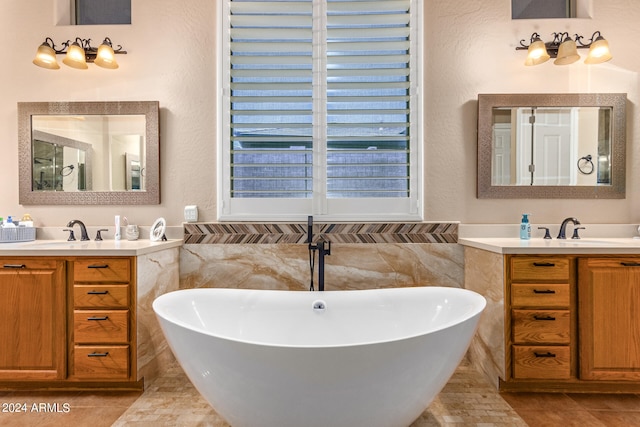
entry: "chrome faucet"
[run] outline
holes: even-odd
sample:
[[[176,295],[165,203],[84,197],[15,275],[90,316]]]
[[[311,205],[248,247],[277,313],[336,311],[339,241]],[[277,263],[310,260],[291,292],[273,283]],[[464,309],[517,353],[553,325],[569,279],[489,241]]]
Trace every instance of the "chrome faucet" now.
[[[81,233],[81,241],[87,241],[91,239],[88,236],[87,230],[85,225],[82,221],[78,220],[71,220],[67,225],[67,227],[72,228],[75,224],[79,224],[80,225]]]
[[[566,229],[567,225],[570,221],[574,225],[580,225],[580,223],[578,219],[573,217],[569,217],[567,218],[566,218],[562,221],[557,239],[566,239]]]

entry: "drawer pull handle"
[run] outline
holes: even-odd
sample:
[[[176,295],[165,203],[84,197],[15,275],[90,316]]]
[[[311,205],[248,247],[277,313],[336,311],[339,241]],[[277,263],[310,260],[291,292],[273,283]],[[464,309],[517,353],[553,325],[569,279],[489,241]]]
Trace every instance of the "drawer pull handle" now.
[[[105,291],[88,291],[87,294],[90,295],[104,295],[108,294],[108,290],[103,290]]]
[[[93,316],[95,317],[88,317],[87,320],[90,321],[101,321],[108,320],[108,316],[97,317]]]
[[[536,294],[554,294],[557,292],[554,290],[550,290],[552,289],[543,290],[535,289],[532,291]]]
[[[538,267],[554,267],[555,265],[554,263],[544,262],[535,262],[534,261],[533,266]]]
[[[93,265],[88,265],[87,268],[94,269],[102,269],[109,268],[109,265],[107,264],[91,264]]]
[[[106,357],[110,354],[108,352],[100,353],[94,352],[89,354],[88,353],[88,357]]]
[[[542,353],[534,352],[535,357],[540,358],[552,358],[556,357],[556,354],[550,352],[544,353]]]
[[[640,263],[638,262],[621,262],[621,265],[629,267],[639,267],[640,265]]]
[[[26,268],[26,265],[22,264],[4,264],[3,268],[16,269],[22,269]]]
[[[541,316],[535,315],[532,317],[536,320],[541,321],[555,321],[556,319],[555,317],[551,316]]]

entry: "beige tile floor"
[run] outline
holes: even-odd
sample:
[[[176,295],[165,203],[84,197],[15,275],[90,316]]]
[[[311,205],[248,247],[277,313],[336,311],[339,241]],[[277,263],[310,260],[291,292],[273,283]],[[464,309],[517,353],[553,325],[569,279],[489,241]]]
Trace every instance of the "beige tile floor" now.
[[[116,426],[121,427],[196,426],[229,427],[210,407],[192,386],[179,366],[175,365],[146,387],[144,392],[0,392],[0,426],[14,427],[33,426],[43,427],[54,426],[73,427],[80,426],[103,427]],[[428,409],[411,427],[453,426],[500,427],[524,426],[537,427],[579,426],[584,427],[640,427],[640,395],[632,394],[613,395],[542,393],[498,393],[475,371],[463,363]],[[25,412],[5,412],[12,405],[27,409]],[[47,409],[41,412],[33,411],[34,405]],[[65,410],[65,403],[70,407]]]
[[[120,427],[199,426],[224,427],[228,426],[213,410],[191,385],[180,367],[176,365],[148,385],[144,392],[117,393],[57,392],[14,392],[0,393],[0,402],[26,403],[30,408],[33,403],[58,403],[62,409],[64,403],[69,403],[69,412],[27,413],[0,413],[0,426],[24,426],[56,426],[71,427],[80,426],[103,427],[116,426]],[[412,427],[451,426],[508,427],[527,426],[496,391],[492,389],[478,373],[463,363],[439,395]]]

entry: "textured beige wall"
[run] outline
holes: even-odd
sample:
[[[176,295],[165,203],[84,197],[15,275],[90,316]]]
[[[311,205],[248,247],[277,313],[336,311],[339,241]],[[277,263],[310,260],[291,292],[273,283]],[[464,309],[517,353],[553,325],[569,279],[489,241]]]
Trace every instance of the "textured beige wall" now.
[[[555,222],[569,215],[577,215],[583,223],[640,223],[640,144],[638,103],[640,59],[635,53],[634,43],[640,38],[640,3],[623,0],[593,0],[592,19],[511,21],[509,2],[504,0],[424,0],[425,65],[425,193],[424,197],[426,220],[477,223],[518,223],[521,212],[531,212],[534,223]],[[0,0],[0,50],[4,65],[0,70],[0,150],[0,216],[31,213],[39,226],[63,226],[73,216],[84,220],[88,225],[111,224],[114,214],[121,214],[142,225],[149,225],[159,216],[164,216],[170,225],[180,225],[184,204],[198,204],[202,221],[216,221],[216,86],[216,2],[209,0],[172,1],[164,0],[133,0],[132,25],[84,27],[55,26],[54,6],[49,2]],[[500,92],[627,92],[629,98],[627,167],[629,168],[626,200],[476,200],[476,94]],[[23,101],[90,101],[159,100],[161,107],[162,205],[141,207],[91,206],[81,207],[19,206],[18,193],[16,102]],[[536,30],[547,39],[553,30],[588,35],[599,29],[610,42],[615,58],[609,63],[589,68],[581,62],[561,68],[548,63],[526,69],[522,64],[526,53],[513,51],[518,42]],[[78,36],[99,42],[106,35],[130,53],[118,58],[122,67],[115,72],[92,67],[84,72],[64,67],[57,71],[44,70],[31,65],[36,48],[48,35],[57,42]]]

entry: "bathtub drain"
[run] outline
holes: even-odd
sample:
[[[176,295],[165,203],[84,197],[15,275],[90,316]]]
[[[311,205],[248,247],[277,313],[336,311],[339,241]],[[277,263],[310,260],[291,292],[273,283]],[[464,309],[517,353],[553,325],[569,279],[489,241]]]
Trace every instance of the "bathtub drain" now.
[[[313,310],[317,312],[323,312],[325,309],[326,311],[326,305],[324,301],[320,300],[317,300],[313,302]]]

